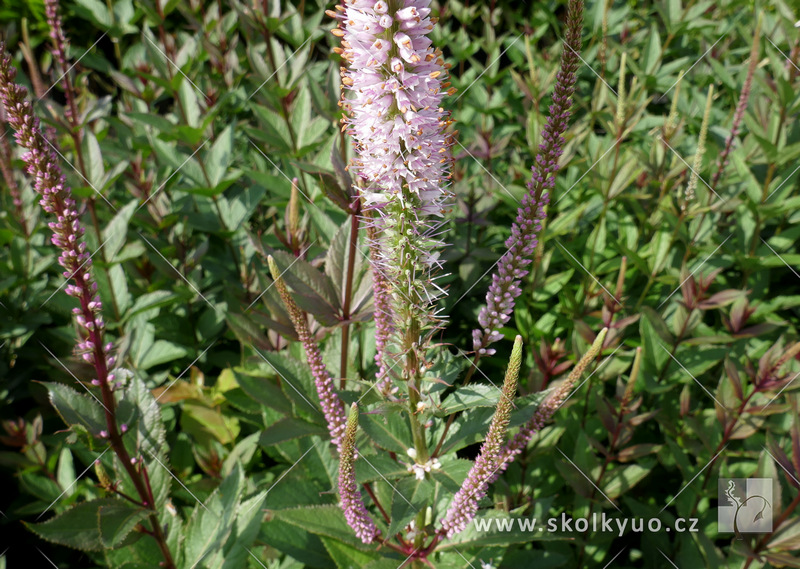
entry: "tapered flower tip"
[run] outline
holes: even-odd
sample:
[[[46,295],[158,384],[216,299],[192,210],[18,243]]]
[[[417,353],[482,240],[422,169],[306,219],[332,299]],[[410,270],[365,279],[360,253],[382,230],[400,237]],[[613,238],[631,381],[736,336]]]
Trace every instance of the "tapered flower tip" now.
[[[357,404],[353,403],[350,408],[341,447],[338,484],[342,507],[346,521],[363,543],[371,543],[380,533],[369,514],[365,506],[356,481],[355,466],[356,452],[355,443],[358,424],[358,418],[359,412]]]
[[[523,339],[521,335],[517,335],[515,338],[510,359],[512,363],[516,361],[521,364],[522,351],[523,343]]]
[[[515,392],[521,367],[522,360],[523,338],[518,334],[515,339],[506,374],[504,381],[503,392],[509,397],[513,397]]]
[[[281,278],[281,274],[275,261],[273,257],[270,254],[267,258],[268,264],[273,280],[277,280]]]
[[[569,375],[566,384],[568,386],[572,384],[578,379],[589,364],[597,355],[601,350],[609,328],[605,327],[600,331],[590,347],[587,351],[575,366]]]
[[[605,326],[598,334],[591,346],[587,354],[591,354],[592,358],[596,356],[601,350],[607,334],[609,329]]]
[[[351,431],[355,431],[358,425],[359,409],[357,404],[355,402],[351,404],[348,416],[346,429],[348,433]]]

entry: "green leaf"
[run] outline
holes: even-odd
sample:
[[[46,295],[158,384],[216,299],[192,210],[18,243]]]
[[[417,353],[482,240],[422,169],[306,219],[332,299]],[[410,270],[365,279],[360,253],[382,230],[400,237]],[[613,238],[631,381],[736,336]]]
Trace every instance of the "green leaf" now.
[[[609,498],[613,500],[632,489],[637,484],[647,476],[652,469],[652,466],[647,467],[640,464],[627,464],[613,469],[608,475],[604,485],[604,492]],[[640,462],[647,464],[646,460]]]
[[[291,401],[288,399],[275,380],[260,374],[257,370],[247,370],[240,368],[234,368],[233,372],[237,383],[246,394],[255,401],[264,406],[269,407],[284,413],[291,413],[292,409]]]
[[[162,420],[160,407],[145,384],[138,377],[134,377],[124,393],[119,405],[118,416],[121,420],[127,422],[131,426],[135,425],[136,443],[137,450],[148,456],[154,454],[160,456],[166,455],[165,445],[166,441],[166,432]]]
[[[358,484],[386,479],[392,480],[404,477],[410,475],[406,466],[393,459],[387,454],[379,451],[377,454],[371,455],[361,454],[366,460],[358,460],[355,462],[356,478]]]
[[[372,552],[365,552],[334,539],[322,537],[321,540],[336,565],[337,569],[360,569],[370,562],[376,560],[380,559],[380,555]]]
[[[659,66],[661,53],[661,47],[660,34],[656,25],[652,23],[651,27],[647,47],[643,64],[643,68],[648,75],[654,74],[657,70]]]
[[[146,510],[133,508],[122,500],[115,498],[104,498],[81,503],[43,523],[37,524],[23,523],[32,531],[47,541],[86,551],[98,551],[118,544],[143,517],[147,515]],[[110,526],[101,529],[101,522]]]
[[[210,569],[237,569],[247,565],[246,560],[251,558],[248,550],[254,542],[260,529],[263,516],[262,506],[268,492],[264,491],[249,499],[241,501],[233,528],[224,546],[211,555],[205,557],[202,564]]]
[[[98,271],[100,274],[97,279],[101,292],[106,290],[106,283],[110,284],[118,307],[121,313],[125,312],[131,304],[132,299],[128,287],[127,275],[121,265],[115,264],[108,269],[108,274],[109,280],[105,279],[105,274]],[[111,290],[106,294],[111,294]]]
[[[272,518],[262,525],[261,534],[269,537],[269,543],[272,548],[285,553],[309,567],[318,567],[326,569],[333,567],[329,555],[318,536],[307,532],[300,526]]]
[[[48,390],[50,402],[65,423],[71,427],[75,427],[94,436],[99,436],[100,431],[107,429],[103,408],[99,402],[88,395],[84,395],[65,385],[57,383],[43,383]]]
[[[444,417],[460,411],[476,407],[495,407],[502,392],[496,386],[484,384],[477,384],[459,388],[445,398],[440,408],[436,409],[436,415]]]
[[[312,435],[327,435],[327,428],[298,419],[288,417],[278,421],[266,429],[262,432],[259,440],[259,444],[264,447],[272,446],[289,440]]]
[[[178,295],[170,291],[160,290],[144,294],[138,297],[132,307],[127,316],[129,318],[137,314],[147,310],[153,310],[173,303],[181,299]]]
[[[238,418],[224,413],[218,408],[204,402],[185,401],[183,407],[180,422],[182,428],[203,444],[208,443],[209,439],[215,440],[224,445],[234,442],[240,431]]]
[[[341,187],[337,178],[334,174],[316,167],[302,164],[295,164],[300,168],[307,173],[318,182],[319,186],[323,193],[328,199],[345,212],[350,212],[351,199],[346,189]]]
[[[467,476],[473,465],[472,461],[466,459],[457,458],[449,460],[445,460],[442,464],[440,469],[436,471],[432,471],[432,476],[448,490],[454,494],[459,490]]]
[[[642,310],[642,317],[640,320],[640,335],[643,345],[643,360],[645,367],[651,374],[659,373],[669,358],[669,353],[663,349],[663,345],[666,345],[668,350],[672,344],[671,335],[664,320],[656,311],[649,307],[643,305]]]
[[[298,410],[306,413],[312,417],[319,417],[318,397],[310,370],[307,365],[293,358],[282,353],[265,351],[259,352],[266,362],[267,368],[277,374],[283,390],[287,397],[294,401]]]
[[[58,483],[47,477],[28,471],[21,471],[18,476],[21,489],[26,493],[34,496],[44,502],[40,509],[35,513],[42,513],[50,503],[61,497],[63,490]]]
[[[212,147],[206,156],[204,162],[209,181],[212,188],[218,185],[225,175],[230,165],[233,153],[234,137],[233,125],[228,125],[223,131],[218,134]]]
[[[671,249],[672,237],[670,231],[662,228],[656,232],[650,243],[650,268],[653,275],[660,273],[663,268]]]
[[[306,134],[307,127],[311,117],[311,98],[309,89],[300,89],[297,96],[294,101],[292,110],[290,114],[290,120],[293,130],[297,136],[297,151],[305,145],[303,141]]]
[[[77,489],[75,484],[76,476],[72,454],[68,447],[63,447],[59,455],[58,465],[56,475],[59,485],[63,490],[66,496],[70,496],[74,494]]]
[[[102,543],[107,548],[113,548],[123,544],[130,533],[140,521],[148,517],[149,512],[142,508],[134,508],[126,502],[114,499],[112,503],[101,505],[98,511],[98,523]]]
[[[331,147],[330,158],[330,162],[333,167],[335,175],[337,179],[337,184],[344,192],[342,201],[347,205],[352,202],[355,196],[352,194],[353,190],[353,185],[352,178],[347,169],[347,165],[343,161],[340,151],[335,142]]]
[[[238,509],[237,507],[244,485],[244,475],[238,464],[229,475],[203,504],[198,504],[194,509],[187,525],[185,533],[185,558],[187,567],[191,567],[200,562],[206,555],[215,550],[225,541],[232,530]]]
[[[249,344],[260,350],[269,350],[270,344],[261,328],[248,315],[232,312],[228,312],[225,316],[226,323],[231,330],[242,343],[246,345]],[[274,326],[275,330],[284,333],[278,326]],[[285,335],[291,337],[288,329]]]
[[[356,536],[352,529],[348,526],[341,509],[338,505],[325,505],[323,506],[316,506],[276,510],[271,511],[274,518],[302,528],[308,532],[332,538],[344,543],[352,545],[360,549],[372,549],[372,546],[363,544]]]
[[[154,342],[137,363],[137,369],[142,370],[146,370],[157,365],[183,358],[189,353],[187,348],[168,341],[159,339]]]
[[[310,263],[281,251],[274,251],[272,254],[283,278],[294,294],[292,295],[296,303],[305,311],[310,313],[322,324],[326,326],[333,326],[339,322],[341,310],[340,299],[330,278],[315,268]]]
[[[348,216],[344,224],[339,228],[334,237],[327,252],[325,262],[325,273],[330,279],[340,296],[344,290],[347,274],[347,265],[349,260],[350,242],[350,237],[352,222],[352,216]],[[354,259],[354,275],[361,274],[364,256],[356,251]]]
[[[398,567],[402,567],[403,560],[401,559],[379,558],[381,559],[374,560],[363,566],[363,569],[398,569]]]
[[[106,30],[112,27],[113,23],[112,18],[105,4],[99,0],[76,0],[76,11],[79,12],[83,19],[87,19],[95,23],[102,29]]]
[[[471,444],[483,441],[494,413],[495,408],[477,407],[466,411],[454,422],[442,447],[442,453],[454,452]],[[509,430],[519,426],[531,419],[536,412],[541,401],[548,395],[549,391],[538,392],[515,400],[516,410],[512,413]]]
[[[178,89],[178,97],[181,102],[183,108],[186,116],[186,120],[190,126],[196,128],[200,126],[200,118],[201,112],[198,100],[198,91],[185,77],[181,77]]]
[[[414,477],[408,477],[403,479],[397,484],[393,493],[391,512],[391,523],[386,534],[392,536],[399,532],[412,521],[418,512],[426,507],[434,492],[434,485],[427,479],[419,480]]]
[[[103,185],[103,180],[105,173],[101,149],[96,137],[89,127],[82,129],[83,143],[83,153],[86,158],[87,162],[86,166],[88,171],[86,173],[88,181],[95,190],[100,191]]]
[[[362,429],[373,441],[386,450],[399,453],[404,457],[407,450],[413,446],[411,432],[406,418],[399,412],[389,412],[380,415],[362,414],[359,420],[359,425]]]
[[[196,186],[203,187],[206,185],[202,170],[198,162],[195,158],[191,158],[191,154],[186,154],[178,150],[175,145],[168,144],[156,136],[149,136],[148,139],[152,149],[156,154],[159,160],[169,167],[165,179],[165,183],[173,173],[180,172],[179,176],[184,176],[190,179]]]

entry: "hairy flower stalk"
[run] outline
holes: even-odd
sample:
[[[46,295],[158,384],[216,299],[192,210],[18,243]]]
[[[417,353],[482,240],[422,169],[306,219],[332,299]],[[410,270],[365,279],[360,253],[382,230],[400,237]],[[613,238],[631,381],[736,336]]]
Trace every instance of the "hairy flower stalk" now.
[[[392,388],[391,378],[388,373],[388,348],[390,340],[394,332],[393,309],[391,296],[392,291],[390,282],[380,266],[376,262],[381,256],[380,250],[381,244],[374,225],[367,225],[367,232],[370,250],[370,257],[373,261],[370,266],[373,281],[374,315],[376,332],[375,337],[376,350],[375,361],[378,366],[378,372],[376,378],[377,384],[376,389],[385,396],[389,395]]]
[[[114,344],[104,342],[105,324],[102,315],[102,303],[97,293],[98,287],[92,275],[92,261],[82,237],[85,231],[80,221],[75,201],[58,164],[56,156],[43,135],[39,119],[35,116],[25,88],[15,83],[16,73],[4,44],[0,43],[0,104],[4,109],[8,123],[14,130],[17,143],[27,151],[21,156],[33,181],[34,190],[42,197],[39,202],[43,209],[56,220],[48,224],[53,233],[51,242],[62,251],[57,261],[65,270],[63,275],[70,283],[64,288],[67,294],[78,299],[80,305],[72,310],[80,329],[77,350],[83,359],[94,367],[96,378],[90,382],[100,388],[106,423],[106,429],[94,435],[107,439],[136,489],[142,506],[152,511],[149,517],[151,528],[147,531],[156,540],[164,559],[163,566],[174,569],[175,565],[155,510],[154,498],[148,483],[144,464],[132,460],[122,440],[122,434],[126,428],[117,426],[116,401],[113,392],[114,375],[108,372],[115,365],[115,358],[111,353]]]
[[[357,403],[353,403],[350,409],[341,447],[338,482],[341,505],[347,522],[354,531],[357,537],[364,543],[370,543],[379,536],[380,532],[371,518],[365,506],[360,492],[357,485],[354,464],[356,457],[355,441],[358,425],[358,417],[359,413]]]
[[[709,88],[696,151],[694,158],[690,176],[685,192],[684,199],[681,203],[681,208],[682,212],[686,211],[687,207],[694,199],[699,177],[699,171],[702,167],[702,161],[705,154],[710,114],[714,88],[712,84]]]
[[[311,369],[315,385],[322,409],[332,441],[341,455],[342,449],[341,437],[345,429],[346,420],[344,406],[334,389],[334,383],[324,363],[318,347],[313,339],[307,323],[306,316],[293,300],[282,278],[278,266],[270,255],[268,261],[269,268],[276,287],[292,321],[293,325],[304,348],[307,360]]]
[[[740,95],[734,115],[730,133],[725,142],[724,149],[720,154],[717,161],[717,169],[712,178],[710,184],[711,188],[716,188],[724,169],[728,163],[728,157],[732,149],[734,141],[739,132],[739,129],[745,113],[747,109],[752,86],[753,77],[758,63],[758,58],[760,50],[760,32],[762,20],[761,14],[759,14],[751,48],[750,57],[747,73]]]
[[[505,442],[522,360],[522,337],[517,335],[514,343],[498,404],[487,435],[479,454],[462,486],[453,499],[442,522],[441,532],[449,538],[463,531],[476,514],[479,502],[485,495],[499,465]]]
[[[534,434],[538,433],[565,401],[577,381],[591,362],[599,354],[609,328],[603,328],[597,336],[588,350],[574,367],[565,381],[558,385],[540,405],[532,418],[525,424],[521,428],[508,444],[502,449],[497,468],[492,481],[505,471],[508,466],[527,446]]]
[[[583,0],[569,0],[565,39],[548,121],[542,132],[542,139],[532,172],[532,177],[512,228],[512,232],[505,244],[508,250],[500,260],[486,296],[486,305],[481,309],[478,319],[481,329],[473,330],[473,348],[478,355],[491,355],[495,351],[487,346],[503,337],[499,331],[511,318],[516,299],[522,292],[520,286],[522,279],[528,274],[533,254],[538,244],[537,236],[545,216],[545,208],[549,201],[549,192],[555,187],[555,175],[559,168],[559,159],[563,151],[564,137],[570,115],[582,40]]]

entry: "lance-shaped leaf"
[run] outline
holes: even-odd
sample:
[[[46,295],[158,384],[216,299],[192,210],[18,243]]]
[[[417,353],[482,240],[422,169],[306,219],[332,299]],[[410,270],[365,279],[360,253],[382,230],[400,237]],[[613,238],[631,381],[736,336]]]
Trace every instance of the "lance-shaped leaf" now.
[[[114,498],[104,498],[81,503],[45,522],[38,524],[25,524],[29,529],[47,541],[86,551],[99,551],[105,548],[114,548],[129,542],[126,538],[138,523],[148,515],[148,511],[142,508],[138,508],[120,499]]]

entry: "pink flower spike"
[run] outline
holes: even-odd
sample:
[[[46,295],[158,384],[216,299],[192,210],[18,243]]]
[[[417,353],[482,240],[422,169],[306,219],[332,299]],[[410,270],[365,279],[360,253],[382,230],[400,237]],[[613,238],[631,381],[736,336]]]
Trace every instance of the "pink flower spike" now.
[[[482,328],[473,330],[473,349],[480,354],[492,355],[495,350],[487,347],[502,337],[498,329],[503,327],[513,313],[516,298],[522,293],[520,286],[523,278],[528,274],[533,254],[538,244],[537,238],[545,218],[545,208],[549,202],[549,193],[555,186],[555,177],[565,141],[563,136],[568,126],[576,80],[576,72],[580,61],[579,54],[582,44],[583,0],[569,0],[564,46],[548,119],[542,133],[542,141],[532,169],[532,176],[512,227],[512,232],[505,244],[508,250],[501,258],[486,296],[486,305],[481,309],[478,320]]]

